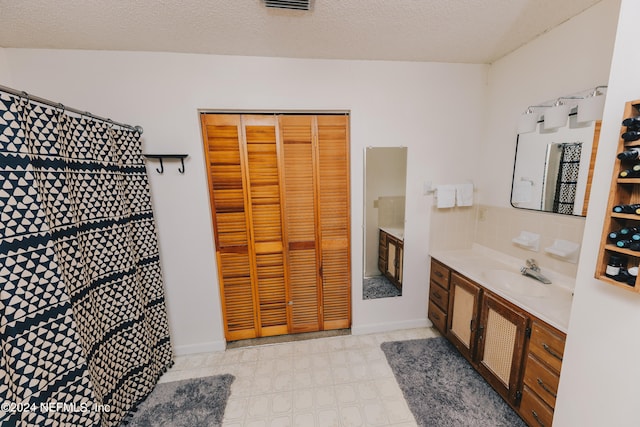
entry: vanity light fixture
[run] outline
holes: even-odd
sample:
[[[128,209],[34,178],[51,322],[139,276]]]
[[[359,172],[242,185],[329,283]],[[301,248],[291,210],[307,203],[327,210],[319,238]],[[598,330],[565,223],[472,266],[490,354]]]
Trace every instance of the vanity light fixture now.
[[[601,120],[603,116],[605,97],[603,92],[598,89],[603,89],[608,87],[606,86],[598,86],[584,98],[578,101],[577,110],[577,122],[582,123],[597,120]]]
[[[545,110],[544,115],[544,129],[554,129],[566,126],[567,124],[569,114],[571,109],[571,105],[562,102],[561,99],[568,99],[566,98],[558,98],[554,104],[550,107]]]
[[[540,117],[540,113],[534,111],[534,108],[541,108],[546,106],[539,106],[529,106],[525,112],[519,117],[518,124],[518,134],[529,133],[535,131]]]

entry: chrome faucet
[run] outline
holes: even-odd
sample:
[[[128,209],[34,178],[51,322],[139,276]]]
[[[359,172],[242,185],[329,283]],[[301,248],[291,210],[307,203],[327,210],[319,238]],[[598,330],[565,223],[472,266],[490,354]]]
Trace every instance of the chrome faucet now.
[[[545,276],[541,272],[535,260],[531,258],[526,260],[526,267],[523,266],[520,270],[523,275],[528,276],[537,280],[545,284],[551,284],[551,281]]]

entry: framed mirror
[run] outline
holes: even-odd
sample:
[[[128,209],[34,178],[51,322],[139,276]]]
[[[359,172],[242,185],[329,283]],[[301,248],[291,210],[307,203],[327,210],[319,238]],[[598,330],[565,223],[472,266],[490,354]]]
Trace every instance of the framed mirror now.
[[[404,244],[405,200],[406,185],[407,147],[366,147],[365,151],[364,174],[364,222],[363,299],[374,299],[402,296],[402,288]]]
[[[511,205],[516,208],[525,209],[569,215],[586,216],[594,161],[600,132],[600,121],[594,121],[583,124],[576,123],[576,113],[569,115],[569,126],[545,131],[542,121],[539,121],[534,132],[519,134],[517,138],[515,159],[512,180]]]

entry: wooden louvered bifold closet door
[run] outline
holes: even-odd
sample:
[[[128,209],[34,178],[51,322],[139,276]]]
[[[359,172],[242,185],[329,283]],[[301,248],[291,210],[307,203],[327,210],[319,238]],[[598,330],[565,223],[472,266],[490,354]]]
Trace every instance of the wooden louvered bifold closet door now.
[[[210,194],[212,205],[216,251],[226,336],[227,340],[233,340],[288,333],[285,269],[286,257],[284,253],[282,238],[279,174],[276,137],[277,129],[274,116],[205,115],[202,120],[210,182]]]
[[[321,305],[319,259],[320,255],[317,250],[316,209],[314,166],[315,160],[313,138],[313,116],[280,116],[279,121],[282,144],[283,183],[285,203],[285,234],[287,241],[289,260],[289,283],[292,305],[291,304],[292,318],[291,331],[295,333],[317,331],[321,329]]]
[[[350,231],[349,216],[350,208],[349,179],[348,120],[347,116],[317,116],[317,157],[320,240],[321,240],[321,266],[323,306],[323,329],[336,329],[350,327]]]
[[[241,117],[245,134],[248,177],[247,188],[251,219],[251,239],[253,243],[256,268],[255,274],[258,298],[258,311],[260,326],[259,336],[279,335],[288,333],[287,303],[288,299],[285,272],[286,259],[283,242],[281,194],[277,147],[277,125],[275,116],[261,116],[245,115]]]
[[[350,327],[350,281],[348,116],[202,114],[202,124],[209,179],[217,259],[226,339],[233,340],[289,333],[307,332]]]
[[[244,176],[241,145],[242,133],[239,116],[202,115],[203,135],[208,166],[210,186],[210,197],[212,205],[217,261],[221,286],[222,307],[225,318],[225,333],[228,339],[255,338],[257,321],[254,306],[254,298],[251,271],[251,258],[249,254],[249,221],[245,207]]]

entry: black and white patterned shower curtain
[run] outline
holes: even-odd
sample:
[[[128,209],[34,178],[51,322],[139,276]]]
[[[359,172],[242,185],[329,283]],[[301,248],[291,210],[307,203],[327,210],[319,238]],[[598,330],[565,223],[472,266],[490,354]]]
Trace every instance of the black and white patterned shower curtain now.
[[[581,143],[562,143],[561,148],[562,152],[559,166],[558,177],[554,197],[553,212],[568,214],[573,214],[577,187],[582,145]]]
[[[69,115],[58,109],[44,107],[28,100],[0,93],[0,401],[0,425],[117,426],[152,389],[159,377],[173,361],[149,188],[138,132],[113,127],[107,123]]]

